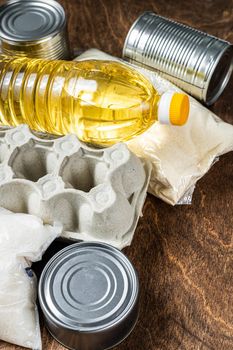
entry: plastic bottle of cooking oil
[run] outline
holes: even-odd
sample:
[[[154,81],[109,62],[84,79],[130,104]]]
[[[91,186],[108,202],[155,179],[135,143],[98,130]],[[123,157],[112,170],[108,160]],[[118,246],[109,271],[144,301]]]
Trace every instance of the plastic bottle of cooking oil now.
[[[185,94],[177,93],[166,93],[160,96],[149,81],[134,69],[122,63],[111,61],[90,60],[78,62],[56,61],[49,61],[38,59],[8,57],[0,54],[0,124],[14,126],[25,122],[34,130],[47,132],[61,135],[69,133],[76,133],[80,140],[99,146],[107,146],[120,141],[125,141],[145,131],[157,120],[163,123],[168,123],[176,125],[182,125],[187,121],[189,110],[189,99]]]

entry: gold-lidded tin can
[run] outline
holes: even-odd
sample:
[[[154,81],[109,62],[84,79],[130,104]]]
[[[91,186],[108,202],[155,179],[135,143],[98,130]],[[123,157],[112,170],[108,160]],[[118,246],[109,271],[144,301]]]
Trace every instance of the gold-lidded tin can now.
[[[67,25],[65,12],[62,6],[55,0],[11,0],[0,7],[0,33],[1,49],[4,54],[9,55],[25,56],[34,58],[57,59],[69,59],[71,55],[69,46],[67,30]]]
[[[224,90],[230,78],[233,68],[233,47],[230,43],[185,25],[181,24],[158,15],[152,12],[145,12],[136,20],[130,29],[125,41],[123,51],[123,58],[135,64],[154,69],[165,78],[169,80],[188,93],[209,105],[215,102]]]

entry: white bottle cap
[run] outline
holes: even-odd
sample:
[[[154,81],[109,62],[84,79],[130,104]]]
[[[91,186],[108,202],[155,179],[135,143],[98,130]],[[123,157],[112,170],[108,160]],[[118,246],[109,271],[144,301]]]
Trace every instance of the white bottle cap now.
[[[162,124],[166,124],[170,125],[171,124],[170,119],[170,106],[172,98],[174,94],[174,92],[171,92],[170,91],[163,93],[161,96],[158,107],[158,121]]]

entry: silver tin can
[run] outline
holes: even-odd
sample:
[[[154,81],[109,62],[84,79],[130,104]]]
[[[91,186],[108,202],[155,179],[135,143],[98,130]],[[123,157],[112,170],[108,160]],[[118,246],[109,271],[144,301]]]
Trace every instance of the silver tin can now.
[[[7,55],[25,56],[29,57],[51,59],[70,59],[70,52],[68,40],[66,17],[63,7],[56,0],[11,0],[0,7],[0,39],[2,52]]]
[[[188,93],[209,105],[215,102],[223,91],[229,81],[233,67],[233,48],[230,43],[184,25],[157,15],[151,12],[144,12],[136,21],[132,26],[126,38],[123,50],[123,58],[133,63],[155,69],[165,78],[169,80]]]
[[[44,315],[47,328],[54,338],[63,345],[71,349],[84,350],[102,350],[111,348],[121,342],[134,328],[138,315],[138,304],[139,284],[137,275],[134,268],[125,255],[115,248],[108,245],[91,242],[72,244],[55,255],[47,264],[42,273],[39,284],[39,301]]]

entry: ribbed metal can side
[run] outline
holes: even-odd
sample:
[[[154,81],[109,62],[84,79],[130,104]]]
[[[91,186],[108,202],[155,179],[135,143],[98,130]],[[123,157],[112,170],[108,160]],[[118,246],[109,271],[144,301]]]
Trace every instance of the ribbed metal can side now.
[[[63,60],[70,59],[72,54],[70,48],[66,31],[65,29],[62,33],[60,33],[54,37],[48,38],[44,41],[36,43],[31,43],[17,44],[9,42],[2,42],[1,49],[3,54],[8,55],[36,58],[41,58],[54,60],[59,59]]]
[[[132,26],[126,38],[123,50],[123,58],[135,64],[143,65],[154,68],[163,76],[190,94],[209,104],[213,103],[219,96],[224,89],[230,77],[232,70],[233,53],[231,44],[225,41],[198,30],[165,18],[150,12],[146,12],[137,19]],[[216,81],[216,86],[211,94],[209,90],[211,80],[217,68],[222,75],[218,74],[219,82]],[[222,60],[222,55],[224,57],[226,50],[228,54],[228,59]],[[219,64],[224,65],[224,67],[219,67]]]

